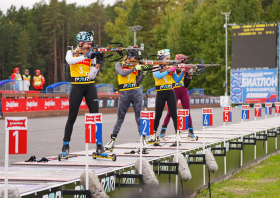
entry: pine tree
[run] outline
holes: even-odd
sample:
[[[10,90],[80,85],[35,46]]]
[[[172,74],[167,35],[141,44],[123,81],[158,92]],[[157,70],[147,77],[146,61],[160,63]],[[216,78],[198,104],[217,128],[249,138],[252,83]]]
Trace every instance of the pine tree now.
[[[54,81],[52,82],[56,83],[57,81],[57,38],[58,40],[60,33],[61,35],[62,16],[59,3],[57,0],[51,0],[50,3],[49,7],[47,7],[46,12],[44,15],[43,23],[44,39],[46,43],[48,48],[53,49],[53,63],[54,67],[53,71]]]
[[[31,52],[30,41],[30,36],[28,32],[29,31],[23,30],[18,34],[18,38],[16,42],[16,57],[15,55],[16,61],[16,67],[17,65],[20,69],[20,71],[22,71],[29,68],[30,64],[28,60]]]

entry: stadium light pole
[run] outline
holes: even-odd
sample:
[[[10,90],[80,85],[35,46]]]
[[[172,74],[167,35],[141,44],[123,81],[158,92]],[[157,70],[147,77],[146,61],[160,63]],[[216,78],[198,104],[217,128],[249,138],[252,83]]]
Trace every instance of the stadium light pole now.
[[[226,87],[225,96],[228,96],[227,80],[227,69],[228,71],[227,64],[227,60],[228,62],[227,57],[227,24],[228,26],[227,21],[229,20],[229,16],[231,13],[232,12],[225,13],[221,12],[221,14],[225,15],[225,22],[224,26],[225,30],[225,38],[226,36],[225,41],[225,53],[226,67],[225,82],[226,80],[225,84],[226,82]]]
[[[130,31],[133,31],[134,33],[134,45],[136,45],[136,31],[138,31],[142,30],[142,26],[138,25],[130,27],[129,26]]]

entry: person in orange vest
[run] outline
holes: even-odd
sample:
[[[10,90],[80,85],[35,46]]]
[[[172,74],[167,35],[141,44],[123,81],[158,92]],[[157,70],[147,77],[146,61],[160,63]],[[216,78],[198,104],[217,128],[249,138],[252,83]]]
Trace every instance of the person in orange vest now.
[[[20,71],[18,67],[16,67],[15,69],[14,67],[14,72],[11,76],[11,79],[14,80],[22,80],[22,76],[20,75]]]
[[[43,76],[43,74],[42,76],[40,70],[36,70],[35,72],[35,76],[33,78],[33,86],[35,90],[42,90],[43,88],[44,83],[45,85],[45,80]]]

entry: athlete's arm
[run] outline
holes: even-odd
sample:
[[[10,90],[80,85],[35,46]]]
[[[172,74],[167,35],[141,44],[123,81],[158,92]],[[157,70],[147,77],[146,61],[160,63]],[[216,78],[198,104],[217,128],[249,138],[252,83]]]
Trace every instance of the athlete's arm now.
[[[169,72],[167,71],[161,73],[158,71],[157,71],[153,73],[154,77],[157,77],[155,78],[160,79],[166,76]]]
[[[138,71],[138,75],[136,77],[136,83],[138,87],[142,82],[145,76],[144,73],[142,76],[141,73],[142,72]]]
[[[135,71],[135,67],[132,68],[132,69],[125,71],[122,69],[122,64],[119,62],[117,62],[115,66],[115,71],[116,69],[117,74],[123,77],[127,76],[131,73]]]
[[[191,80],[188,75],[187,73],[184,79],[184,84],[185,88],[188,88],[189,84],[190,84]]]
[[[96,66],[97,68],[97,64],[94,68],[93,65],[90,69],[90,79],[94,79],[96,76],[99,70],[99,66],[97,69]],[[98,63],[98,65],[99,65],[99,64]]]
[[[180,76],[176,75],[178,74],[173,74],[172,76],[175,82],[178,83],[181,81],[184,75],[184,72],[181,72]]]
[[[80,62],[86,59],[86,58],[85,56],[73,57],[72,51],[70,50],[68,50],[66,54],[65,60],[66,58],[67,63],[71,65],[71,64],[75,64]]]

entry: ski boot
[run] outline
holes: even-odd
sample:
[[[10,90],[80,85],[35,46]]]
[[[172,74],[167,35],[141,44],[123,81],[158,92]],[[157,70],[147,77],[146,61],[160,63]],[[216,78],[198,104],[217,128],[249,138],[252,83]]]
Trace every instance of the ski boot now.
[[[165,135],[167,126],[165,125],[163,125],[159,136],[158,137],[159,140],[164,139],[165,139]]]
[[[58,155],[58,160],[61,161],[61,159],[68,159],[69,157],[69,149],[70,149],[69,145],[69,141],[65,141],[63,142],[62,153]]]
[[[146,138],[144,135],[142,141],[143,147],[142,145],[143,151],[142,149],[142,154],[147,154],[150,152],[147,152],[147,145]],[[139,152],[140,154],[140,149]]]
[[[198,141],[198,136],[195,136],[193,132],[193,128],[191,125],[189,128],[189,133],[187,137],[187,139],[190,139],[192,141]]]
[[[181,143],[181,133],[179,130],[178,140],[177,138],[177,134],[178,132],[175,133],[176,137],[175,140],[176,138],[175,142],[169,147],[176,147],[177,146],[177,142],[180,144],[178,144],[180,147]]]
[[[97,143],[97,145],[96,152],[93,152],[93,159],[99,158],[108,159],[112,159],[112,161],[116,161],[117,156],[115,154],[109,155],[109,154],[105,152],[103,145],[103,143]]]
[[[109,151],[112,152],[114,148],[114,146],[115,140],[117,136],[112,134],[111,135],[111,139],[110,140],[104,148],[105,148],[105,151]]]

